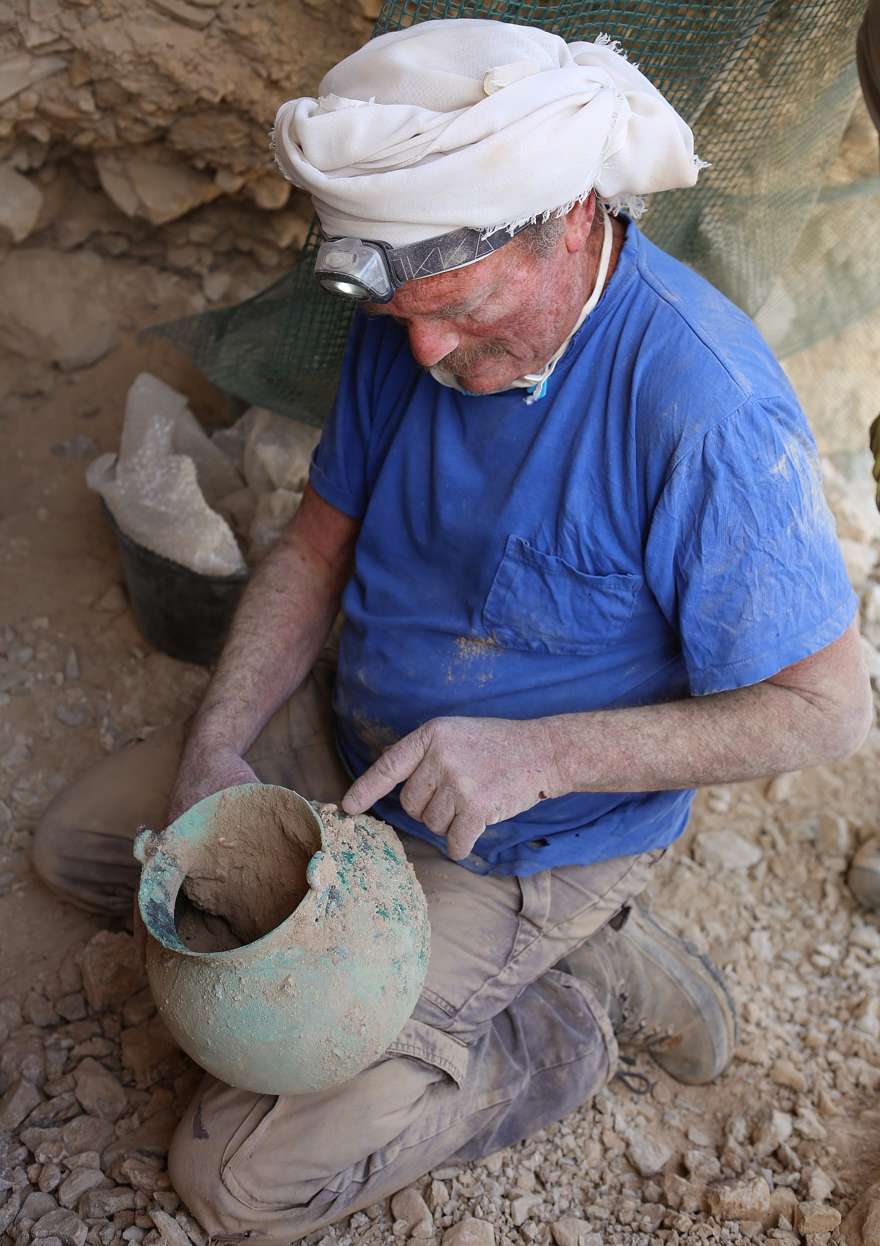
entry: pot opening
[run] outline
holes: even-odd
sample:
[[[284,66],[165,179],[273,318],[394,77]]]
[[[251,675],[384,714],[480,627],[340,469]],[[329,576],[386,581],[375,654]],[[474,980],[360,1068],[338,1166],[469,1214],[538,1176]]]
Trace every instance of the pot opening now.
[[[175,921],[180,939],[193,952],[225,951],[252,943],[285,921],[308,893],[307,866],[312,856],[322,847],[317,823],[295,793],[280,787],[251,785],[223,793],[212,817],[209,832],[192,859],[175,905]]]

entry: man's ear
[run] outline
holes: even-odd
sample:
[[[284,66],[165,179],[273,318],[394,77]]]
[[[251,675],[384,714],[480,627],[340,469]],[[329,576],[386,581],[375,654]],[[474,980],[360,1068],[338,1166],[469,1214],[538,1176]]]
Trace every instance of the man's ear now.
[[[567,251],[572,254],[582,250],[586,247],[593,225],[596,213],[596,194],[592,190],[585,200],[574,206],[564,218],[565,226],[564,240]]]

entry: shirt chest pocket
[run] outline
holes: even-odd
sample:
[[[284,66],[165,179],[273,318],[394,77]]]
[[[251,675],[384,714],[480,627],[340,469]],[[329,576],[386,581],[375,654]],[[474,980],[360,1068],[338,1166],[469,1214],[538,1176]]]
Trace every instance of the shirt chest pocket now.
[[[511,534],[507,539],[505,551],[483,606],[482,621],[486,630],[496,642],[508,648],[553,654],[588,655],[600,652],[618,639],[631,617],[643,580],[641,576],[626,574],[593,575],[585,573],[558,556],[541,552],[520,537]]]

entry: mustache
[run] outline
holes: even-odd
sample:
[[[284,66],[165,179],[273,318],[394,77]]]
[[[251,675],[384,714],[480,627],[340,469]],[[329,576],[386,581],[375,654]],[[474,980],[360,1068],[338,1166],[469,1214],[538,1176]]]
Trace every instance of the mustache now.
[[[510,354],[502,344],[495,342],[489,342],[479,347],[469,349],[460,347],[455,349],[442,359],[441,366],[454,374],[466,373],[477,363],[485,359],[498,359]]]

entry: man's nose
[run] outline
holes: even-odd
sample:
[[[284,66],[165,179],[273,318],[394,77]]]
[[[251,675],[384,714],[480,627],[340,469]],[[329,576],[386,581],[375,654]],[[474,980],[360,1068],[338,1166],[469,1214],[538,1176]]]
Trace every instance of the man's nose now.
[[[408,324],[409,345],[415,359],[422,367],[430,367],[438,363],[459,345],[459,336],[452,328],[439,322],[426,322],[421,324],[413,323]]]

